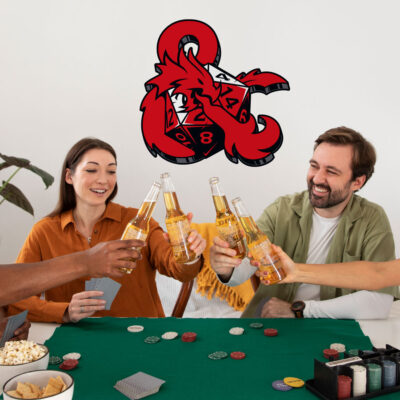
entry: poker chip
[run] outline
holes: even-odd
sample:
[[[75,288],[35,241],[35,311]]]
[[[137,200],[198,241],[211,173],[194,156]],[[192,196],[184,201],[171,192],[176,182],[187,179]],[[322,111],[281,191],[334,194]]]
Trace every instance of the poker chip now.
[[[228,357],[228,353],[227,353],[223,351],[217,351],[208,355],[208,359],[209,358],[213,360],[219,360],[224,359]]]
[[[330,360],[334,360],[339,358],[339,352],[337,350],[333,349],[324,349],[323,352],[324,357]]]
[[[234,327],[230,329],[229,332],[232,335],[242,335],[244,332],[244,328],[240,327]]]
[[[283,380],[276,380],[272,382],[272,386],[275,390],[282,391],[288,391],[293,389],[294,388],[290,386],[286,384],[285,384]]]
[[[171,331],[172,332],[165,332],[162,336],[161,335],[162,339],[167,340],[172,340],[176,338],[177,338],[178,334],[179,333],[175,332]]]
[[[255,322],[253,323],[252,323],[249,325],[250,327],[255,329],[259,329],[263,327],[263,325],[264,324]]]
[[[348,376],[344,375],[338,375],[338,381],[337,379],[338,384],[338,388],[337,393],[338,391],[338,399],[346,399],[350,397],[351,397],[351,386],[352,380],[353,379]]]
[[[346,348],[344,344],[338,343],[333,343],[330,345],[330,349],[332,349],[336,350],[340,353],[344,353],[346,350]]]
[[[145,343],[154,344],[159,342],[160,340],[160,338],[156,336],[149,336],[150,337],[146,337],[144,340]]]
[[[272,336],[277,336],[278,334],[278,330],[273,328],[268,328],[264,330],[264,335],[267,336],[274,337]]]
[[[140,332],[144,330],[144,327],[140,325],[131,325],[133,326],[129,326],[127,329],[129,332],[136,333]]]
[[[284,383],[292,387],[297,388],[303,387],[305,383],[303,380],[295,377],[287,377],[283,379]]]
[[[59,365],[60,370],[61,369],[66,370],[71,370],[75,368],[76,368],[79,363],[79,361],[75,359],[68,359]]]
[[[63,360],[73,359],[74,360],[79,360],[81,358],[81,354],[76,352],[72,352],[74,353],[68,353],[63,356]]]
[[[243,352],[239,351],[235,351],[230,353],[230,357],[233,359],[238,360],[244,359],[246,356],[247,355]]]
[[[184,342],[194,342],[196,340],[197,336],[197,334],[193,332],[184,332],[186,333],[182,334],[181,339]]]
[[[50,356],[49,359],[49,364],[52,365],[56,365],[61,363],[62,361],[61,357],[57,356]]]

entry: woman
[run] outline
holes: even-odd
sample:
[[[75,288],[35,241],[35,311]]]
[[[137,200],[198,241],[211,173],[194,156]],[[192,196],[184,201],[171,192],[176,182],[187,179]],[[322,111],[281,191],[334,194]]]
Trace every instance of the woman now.
[[[120,238],[126,225],[137,213],[137,209],[124,207],[111,201],[117,193],[117,164],[115,150],[108,144],[96,138],[85,138],[76,143],[67,154],[61,173],[60,198],[57,207],[51,214],[34,225],[18,257],[17,262],[35,262],[87,249],[101,242]],[[9,306],[9,313],[13,314],[29,308],[29,318],[33,321],[56,322],[76,322],[83,318],[91,316],[139,317],[163,317],[164,313],[157,291],[155,280],[156,271],[183,281],[188,281],[195,277],[201,268],[202,259],[191,265],[177,264],[174,260],[170,246],[157,222],[151,220],[149,233],[133,273],[117,279],[121,287],[109,311],[105,311],[105,300],[91,298],[104,293],[96,291],[85,291],[85,279],[81,278],[45,292],[45,301],[35,296]],[[189,236],[190,247],[199,257],[205,248],[205,242],[195,230]]]

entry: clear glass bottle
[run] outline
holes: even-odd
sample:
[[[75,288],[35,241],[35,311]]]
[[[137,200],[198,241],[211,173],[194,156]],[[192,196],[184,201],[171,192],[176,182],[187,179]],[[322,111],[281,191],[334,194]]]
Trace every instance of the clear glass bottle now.
[[[196,254],[189,248],[190,244],[187,240],[191,230],[189,221],[187,217],[183,212],[180,207],[174,186],[169,173],[163,173],[161,176],[163,192],[164,192],[164,200],[166,208],[166,226],[175,259],[179,263],[191,263],[197,260]]]
[[[151,187],[138,211],[137,215],[128,223],[122,235],[121,239],[136,239],[146,241],[149,230],[149,223],[157,201],[160,191],[161,186],[159,182],[154,182]],[[130,274],[132,270],[125,268],[121,268],[125,273]],[[129,259],[129,261],[135,261],[135,259]]]
[[[274,284],[284,279],[286,275],[282,266],[279,258],[271,247],[271,243],[266,235],[259,229],[254,220],[248,212],[242,200],[238,197],[231,201],[238,216],[246,235],[246,241],[252,257],[259,263],[259,269],[261,273],[260,280],[266,282],[267,280],[270,284]]]
[[[236,251],[235,258],[243,259],[246,254],[246,249],[243,236],[239,226],[238,220],[234,214],[230,209],[226,197],[219,184],[219,177],[212,177],[209,181],[216,213],[216,225],[219,237],[229,243],[230,248]]]

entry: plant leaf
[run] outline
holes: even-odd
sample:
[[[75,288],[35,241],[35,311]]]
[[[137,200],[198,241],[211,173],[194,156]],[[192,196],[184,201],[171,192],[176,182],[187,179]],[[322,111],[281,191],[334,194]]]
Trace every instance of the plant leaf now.
[[[4,169],[12,165],[6,162],[4,162],[0,164],[0,170]]]
[[[5,155],[0,153],[0,157],[5,161],[11,165],[18,166],[16,167],[26,168],[30,163],[30,161],[26,159],[16,157],[8,156]]]
[[[0,195],[4,197],[6,200],[15,205],[21,208],[26,211],[32,215],[34,215],[33,207],[32,206],[29,201],[25,196],[17,187],[10,183],[8,183],[0,193]],[[3,181],[4,185],[5,181]]]
[[[46,187],[46,190],[54,181],[54,177],[45,171],[33,165],[30,165],[26,167],[26,168],[35,173],[41,177]]]

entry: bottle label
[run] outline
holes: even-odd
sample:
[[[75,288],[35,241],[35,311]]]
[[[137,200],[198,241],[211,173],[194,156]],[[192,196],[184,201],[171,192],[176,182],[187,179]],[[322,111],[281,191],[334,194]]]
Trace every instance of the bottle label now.
[[[129,224],[126,228],[122,236],[122,239],[126,240],[131,239],[135,239],[139,240],[146,241],[147,235],[143,230],[139,229],[134,226]]]
[[[261,264],[262,267],[271,266],[275,265],[279,260],[277,256],[273,253],[272,253],[270,244],[269,240],[264,240],[248,244],[252,257]]]
[[[218,218],[216,222],[217,230],[219,235],[224,241],[228,242],[231,248],[237,248],[239,254],[245,250],[240,231],[236,218],[231,216],[224,218]]]
[[[179,217],[167,219],[166,222],[166,227],[168,232],[173,254],[177,262],[184,263],[190,262],[196,258],[196,254],[189,248],[189,243],[187,239],[191,230],[189,220],[184,216],[179,216]]]
[[[179,246],[187,242],[187,238],[190,232],[190,226],[189,222],[186,218],[184,219],[176,219],[166,220],[166,226],[169,236],[170,242],[172,246]]]

